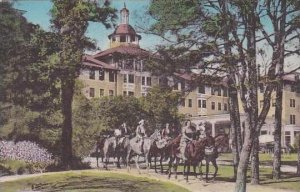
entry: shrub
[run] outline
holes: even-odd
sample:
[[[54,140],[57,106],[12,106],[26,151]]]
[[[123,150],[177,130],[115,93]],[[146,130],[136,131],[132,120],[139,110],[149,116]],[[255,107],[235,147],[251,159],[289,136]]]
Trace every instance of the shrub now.
[[[46,167],[52,164],[53,164],[52,156],[53,155],[46,150],[47,149],[42,148],[37,144],[33,142],[27,141],[22,141],[15,143],[12,141],[0,141],[0,157],[1,161],[12,162],[8,160],[12,160],[15,162],[25,162],[27,170],[28,168],[31,173],[32,173],[45,171]],[[25,171],[24,165],[23,168],[19,170],[20,173]],[[16,173],[16,169],[13,169],[12,173]]]

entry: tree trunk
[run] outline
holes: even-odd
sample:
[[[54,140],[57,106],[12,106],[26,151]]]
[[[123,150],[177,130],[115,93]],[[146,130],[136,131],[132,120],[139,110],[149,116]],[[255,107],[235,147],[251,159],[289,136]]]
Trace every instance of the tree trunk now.
[[[238,166],[236,182],[235,187],[235,192],[245,192],[246,190],[247,174],[247,170],[250,156],[252,147],[252,135],[251,131],[250,123],[247,123],[247,127],[245,129],[245,136],[243,145],[242,150],[240,156],[240,160]]]
[[[63,121],[62,136],[61,140],[62,144],[62,164],[65,170],[71,169],[72,165],[72,156],[73,158],[72,151],[72,106],[74,87],[74,80],[62,80],[62,93],[61,91],[62,107]]]
[[[254,139],[252,148],[251,163],[251,184],[259,184],[259,143],[258,134],[256,134]]]
[[[230,113],[231,129],[230,133],[232,148],[233,161],[234,175],[234,179],[236,179],[237,173],[237,168],[239,163],[241,150],[242,145],[241,132],[240,118],[238,102],[237,93],[237,89],[233,87],[230,87],[229,90],[229,107]]]
[[[275,121],[274,140],[274,150],[273,165],[273,169],[272,173],[273,179],[277,179],[276,180],[280,179],[280,175],[281,159],[281,142],[282,122],[282,97],[283,93],[282,88],[282,81],[280,77],[277,87],[276,96]]]
[[[281,32],[276,34],[275,40],[277,40],[276,47],[278,51],[275,51],[277,52],[279,56],[276,60],[275,59],[277,68],[278,68],[276,92],[276,98],[275,119],[274,142],[274,148],[273,169],[272,173],[273,179],[279,180],[280,178],[281,156],[281,142],[282,120],[282,108],[283,86],[283,82],[282,77],[284,73],[284,64],[285,44],[286,12],[286,0],[282,0],[281,5],[281,11],[283,15],[282,16],[280,20],[280,25],[279,32]]]
[[[300,176],[300,134],[298,134],[298,156],[297,171],[297,175]]]

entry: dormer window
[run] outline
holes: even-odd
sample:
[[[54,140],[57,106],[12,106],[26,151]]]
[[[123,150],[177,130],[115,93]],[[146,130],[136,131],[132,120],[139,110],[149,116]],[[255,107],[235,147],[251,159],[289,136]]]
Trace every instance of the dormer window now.
[[[122,35],[121,37],[120,35],[120,42],[126,42],[126,36]]]

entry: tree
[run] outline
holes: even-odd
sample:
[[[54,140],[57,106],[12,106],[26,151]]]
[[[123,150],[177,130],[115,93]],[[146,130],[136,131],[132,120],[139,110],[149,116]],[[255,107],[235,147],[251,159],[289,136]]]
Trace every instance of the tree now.
[[[276,76],[276,100],[275,113],[274,150],[273,173],[273,179],[280,179],[281,154],[281,143],[282,121],[282,107],[283,87],[283,83],[282,78],[285,73],[289,73],[296,70],[300,68],[296,66],[295,68],[285,71],[285,64],[286,58],[300,53],[300,47],[293,44],[300,39],[299,30],[299,21],[300,5],[298,1],[290,0],[269,0],[261,3],[260,10],[261,16],[259,15],[260,20],[266,20],[270,21],[273,30],[269,31],[266,26],[265,27],[261,21],[259,28],[262,34],[262,38],[259,40],[264,40],[271,47],[272,53],[271,63],[277,67]],[[288,44],[289,48],[286,48]]]
[[[72,123],[72,105],[75,83],[75,79],[78,77],[82,61],[82,57],[85,49],[93,47],[93,44],[85,36],[89,21],[103,23],[106,27],[110,27],[109,21],[115,20],[115,10],[109,7],[109,2],[105,1],[103,5],[100,6],[96,1],[76,0],[71,1],[65,0],[53,0],[52,19],[53,26],[61,39],[59,46],[61,50],[59,53],[59,65],[60,63],[59,72],[60,70],[59,76],[61,84],[61,101],[62,103],[61,108],[63,116],[63,124],[61,142],[62,140],[62,161],[64,169],[70,169],[72,165],[72,160],[73,156],[72,149],[72,132],[73,128]]]
[[[129,96],[116,96],[114,97],[107,97],[101,98],[98,100],[94,100],[98,103],[97,106],[98,115],[103,123],[104,126],[106,130],[108,130],[112,131],[116,128],[119,128],[121,124],[126,123],[128,128],[131,133],[134,132],[135,128],[138,123],[145,115],[142,109],[139,101],[137,98]]]
[[[180,94],[173,92],[172,89],[168,88],[162,88],[157,86],[151,88],[145,97],[141,97],[140,99],[142,108],[146,116],[146,119],[149,123],[149,127],[152,132],[153,132],[155,128],[159,128],[159,129],[167,123],[173,123],[177,124],[179,123],[181,118],[182,118],[178,113],[178,104],[180,100]],[[156,126],[160,125],[160,127]]]

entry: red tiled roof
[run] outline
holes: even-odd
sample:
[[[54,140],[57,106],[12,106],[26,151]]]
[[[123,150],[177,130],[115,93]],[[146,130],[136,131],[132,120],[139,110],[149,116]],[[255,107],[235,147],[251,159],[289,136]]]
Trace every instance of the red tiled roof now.
[[[128,24],[122,24],[118,25],[114,32],[107,37],[109,38],[113,35],[123,35],[127,34],[130,35],[134,35],[138,36],[139,39],[141,39],[141,36],[137,34],[132,26]]]
[[[136,46],[120,46],[113,48],[105,50],[105,51],[100,52],[93,56],[93,58],[97,58],[105,56],[111,54],[117,53],[125,55],[129,55],[145,57],[150,55],[151,54],[147,51]]]
[[[118,70],[113,66],[98,60],[89,55],[84,55],[83,58],[83,65],[94,67],[103,68],[107,69]]]

